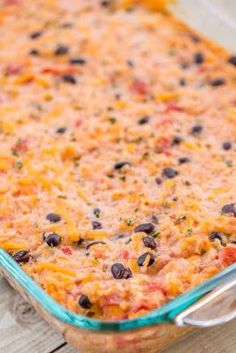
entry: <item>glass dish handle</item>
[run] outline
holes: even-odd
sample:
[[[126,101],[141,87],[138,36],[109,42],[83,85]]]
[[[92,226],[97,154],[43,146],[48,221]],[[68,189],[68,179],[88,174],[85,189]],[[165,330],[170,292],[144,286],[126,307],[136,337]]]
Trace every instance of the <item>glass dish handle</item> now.
[[[217,288],[180,313],[180,314],[175,317],[175,323],[179,326],[210,327],[225,323],[235,318],[236,318],[236,277],[234,279],[228,282]]]

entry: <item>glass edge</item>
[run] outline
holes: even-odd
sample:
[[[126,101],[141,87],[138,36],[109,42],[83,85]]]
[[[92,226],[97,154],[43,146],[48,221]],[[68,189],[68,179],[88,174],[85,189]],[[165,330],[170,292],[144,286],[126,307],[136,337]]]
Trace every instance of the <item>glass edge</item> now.
[[[177,314],[188,307],[199,299],[222,283],[236,276],[236,264],[228,267],[215,276],[196,287],[179,296],[173,300],[159,308],[152,311],[143,316],[132,319],[117,321],[104,321],[85,317],[70,311],[58,303],[43,290],[4,250],[0,249],[0,266],[7,271],[13,280],[15,281],[31,296],[51,315],[56,318],[79,329],[85,329],[97,331],[114,331],[112,332],[131,330],[163,323],[172,323]]]

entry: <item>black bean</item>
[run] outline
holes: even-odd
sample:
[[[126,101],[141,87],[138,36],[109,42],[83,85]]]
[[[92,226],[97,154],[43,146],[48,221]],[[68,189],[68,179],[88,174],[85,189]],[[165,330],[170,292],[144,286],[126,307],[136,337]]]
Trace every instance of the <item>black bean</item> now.
[[[92,225],[93,229],[102,229],[102,224],[100,222],[96,221],[92,221]]]
[[[122,162],[118,162],[114,164],[114,169],[117,170],[121,169],[125,166],[127,166],[125,165],[131,166],[131,163],[127,161],[120,161]]]
[[[233,65],[236,66],[236,55],[231,55],[233,56],[229,57],[228,62]]]
[[[30,35],[31,40],[32,39],[36,39],[40,37],[43,33],[42,31],[34,31],[36,32],[32,32]]]
[[[159,220],[158,216],[154,215],[153,216],[152,214],[151,219],[154,224],[159,224]]]
[[[128,234],[120,234],[116,236],[115,239],[123,239],[128,237],[130,235]]]
[[[216,239],[220,239],[218,240],[222,241],[222,234],[219,232],[215,231],[211,233],[209,237],[210,241],[214,241]]]
[[[85,239],[81,238],[78,239],[80,240],[78,240],[76,245],[82,245],[80,244],[84,243]]]
[[[56,132],[56,133],[60,134],[64,134],[66,132],[67,128],[65,127],[61,127],[57,129]]]
[[[195,52],[194,59],[194,63],[200,65],[198,64],[202,64],[204,61],[204,57],[203,53],[199,52],[197,52],[196,54]]]
[[[161,185],[162,183],[162,179],[158,177],[155,179],[155,180],[158,185]]]
[[[79,304],[82,308],[87,309],[88,309],[92,308],[92,304],[89,298],[87,298],[89,297],[85,295],[81,295],[79,299]]]
[[[96,217],[99,218],[100,216],[101,210],[98,208],[94,208],[93,212]]]
[[[163,177],[165,177],[169,179],[175,178],[178,174],[178,170],[177,172],[175,169],[168,167],[167,167],[163,169],[162,173]]]
[[[191,132],[193,135],[200,134],[203,130],[203,126],[201,125],[194,125],[191,130]]]
[[[66,83],[73,84],[74,86],[77,82],[76,78],[72,75],[68,74],[62,76],[62,80]]]
[[[141,224],[134,229],[135,234],[136,233],[141,232],[147,233],[145,234],[150,234],[154,231],[155,227],[154,224],[150,223],[144,223],[142,224]]]
[[[69,63],[72,65],[85,65],[86,63],[86,62],[85,58],[81,57],[74,57],[70,59]]]
[[[145,116],[143,117],[140,119],[139,119],[138,123],[139,125],[143,125],[149,122],[150,117],[149,116]]]
[[[182,86],[186,86],[186,79],[184,78],[180,78],[179,81],[179,85]]]
[[[230,243],[232,244],[236,244],[236,236],[231,238],[230,239]]]
[[[197,43],[201,42],[201,41],[200,37],[194,34],[191,34],[190,36],[191,40],[195,43]]]
[[[87,245],[85,249],[87,250],[91,247],[95,245],[101,244],[105,244],[105,242],[101,241],[93,241],[95,242],[91,242],[91,243]]]
[[[232,204],[227,204],[223,206],[221,210],[222,214],[226,214],[231,215],[235,217],[236,217],[236,206],[235,206],[236,204],[234,203],[230,203]]]
[[[155,257],[152,253],[148,252],[145,253],[138,258],[137,261],[138,266],[143,266],[145,262],[147,257],[149,257],[149,262],[148,260],[147,266],[151,266],[154,262],[155,261]]]
[[[52,233],[46,236],[44,235],[43,237],[45,241],[49,246],[54,247],[58,246],[61,242],[61,237],[56,233]]]
[[[100,6],[106,7],[110,5],[110,0],[102,0],[100,4],[102,5]]]
[[[183,70],[185,70],[189,68],[190,64],[186,62],[182,63],[180,65]]]
[[[39,50],[34,48],[30,50],[29,54],[33,56],[39,56],[40,54]]]
[[[129,60],[126,61],[126,62],[129,67],[134,67],[134,65],[133,61]]]
[[[226,149],[226,151],[231,149],[232,147],[232,146],[231,142],[224,142],[222,146],[225,151]]]
[[[210,85],[213,87],[218,87],[224,85],[226,82],[224,78],[215,78],[217,79],[213,79],[210,81]]]
[[[180,157],[178,160],[179,164],[183,164],[191,162],[189,161],[191,160],[187,157]]]
[[[119,263],[114,263],[111,268],[111,272],[114,278],[117,279],[127,279],[132,277],[132,273],[130,269],[125,267],[123,264]]]
[[[46,219],[50,221],[52,223],[56,223],[60,221],[61,220],[61,216],[57,214],[53,213],[49,213],[46,217]]]
[[[29,261],[30,257],[30,252],[27,250],[23,250],[19,251],[13,255],[13,259],[18,263],[27,263]]]
[[[174,136],[172,142],[173,145],[179,145],[183,140],[183,138],[179,136]]]
[[[67,54],[69,51],[69,47],[66,45],[58,45],[54,52],[55,55],[58,56]]]
[[[147,247],[153,249],[154,249],[158,246],[157,245],[153,237],[149,236],[147,236],[143,238],[143,242],[146,248]]]
[[[63,23],[59,26],[62,28],[69,28],[73,27],[73,23],[67,22]]]

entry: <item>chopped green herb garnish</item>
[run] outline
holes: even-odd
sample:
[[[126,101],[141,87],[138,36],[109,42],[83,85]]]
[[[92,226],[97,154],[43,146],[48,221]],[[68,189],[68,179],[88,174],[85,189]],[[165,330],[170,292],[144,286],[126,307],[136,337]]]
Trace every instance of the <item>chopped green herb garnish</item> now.
[[[233,161],[226,161],[226,165],[229,167],[233,167]]]
[[[106,177],[110,178],[114,178],[114,174],[110,173],[106,175],[108,176]]]
[[[131,218],[129,218],[125,221],[128,226],[132,226],[133,222]]]
[[[122,140],[121,139],[120,137],[116,137],[115,142],[118,143]]]
[[[126,180],[126,176],[121,176],[120,179],[121,181],[125,182]]]
[[[16,149],[12,149],[12,155],[18,157],[19,155]]]
[[[23,163],[21,161],[17,161],[15,164],[15,167],[20,170],[21,169],[23,168]]]
[[[155,230],[151,233],[151,235],[153,238],[157,238],[160,234],[161,233]]]
[[[148,159],[150,155],[150,153],[149,152],[145,152],[143,155],[143,159]]]
[[[137,143],[141,143],[143,141],[143,137],[139,136],[141,137],[139,137],[133,142]]]
[[[176,220],[175,224],[178,224],[185,220],[186,220],[186,215],[180,215]]]
[[[188,228],[187,231],[188,234],[191,235],[193,231],[193,229],[192,228]]]
[[[168,51],[168,54],[171,56],[175,55],[175,50],[172,48],[171,47]]]
[[[115,124],[117,121],[118,120],[114,117],[110,117],[109,119],[108,117],[108,121],[112,124]]]
[[[68,198],[64,195],[58,195],[57,197],[61,199],[66,199]]]

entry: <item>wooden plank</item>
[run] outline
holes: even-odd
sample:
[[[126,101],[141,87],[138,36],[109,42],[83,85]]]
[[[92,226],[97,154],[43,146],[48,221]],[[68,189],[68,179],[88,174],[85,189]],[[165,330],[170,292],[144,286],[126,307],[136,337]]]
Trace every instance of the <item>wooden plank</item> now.
[[[9,286],[5,280],[0,279],[0,334],[1,338],[0,343],[0,353],[20,353],[24,352],[41,353],[79,353],[69,345],[64,342],[63,338],[52,330],[44,320],[40,319],[33,309]],[[236,320],[225,325],[214,328],[203,330],[193,333],[179,341],[178,343],[162,352],[163,353],[236,353],[236,337],[235,332],[236,324]]]
[[[78,353],[77,351],[73,349],[70,345],[67,344],[67,345],[61,348],[54,353]]]
[[[0,337],[1,335],[0,344],[0,352],[5,353],[20,353],[24,352],[41,353],[48,353],[64,342],[62,337],[49,327],[47,323],[39,317],[32,307],[22,299],[20,295],[13,290],[4,279],[0,278]]]
[[[222,326],[215,327],[210,329],[202,329],[196,332],[191,333],[186,337],[181,339],[174,345],[168,349],[162,352],[165,353],[236,353],[236,337],[235,333],[236,325],[236,320],[235,320]]]

